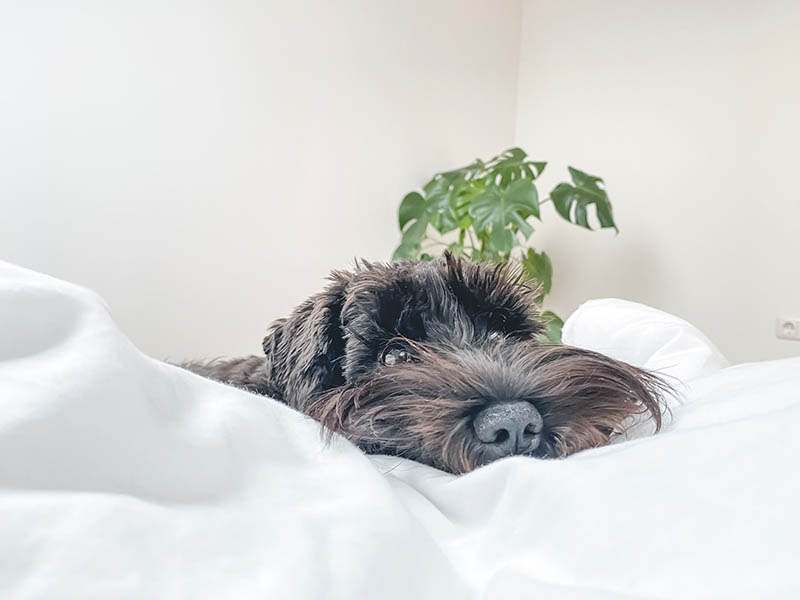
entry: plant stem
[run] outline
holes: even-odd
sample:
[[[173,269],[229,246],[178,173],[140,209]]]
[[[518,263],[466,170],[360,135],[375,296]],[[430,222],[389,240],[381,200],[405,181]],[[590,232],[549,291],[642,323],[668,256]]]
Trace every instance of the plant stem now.
[[[478,247],[471,228],[467,230],[469,234],[470,239],[472,248],[481,251],[482,249],[483,248],[479,249]]]

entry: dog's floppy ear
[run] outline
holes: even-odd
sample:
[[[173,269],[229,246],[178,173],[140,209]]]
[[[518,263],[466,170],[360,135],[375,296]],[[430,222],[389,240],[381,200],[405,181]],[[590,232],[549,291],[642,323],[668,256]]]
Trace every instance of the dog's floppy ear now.
[[[341,323],[341,312],[347,285],[351,277],[349,273],[336,271],[330,276],[331,283],[321,292],[312,296],[294,310],[288,318],[278,320],[271,327],[263,342],[263,348],[266,355],[266,373],[271,395],[300,410],[317,393],[342,385],[344,381],[341,363],[346,348]]]

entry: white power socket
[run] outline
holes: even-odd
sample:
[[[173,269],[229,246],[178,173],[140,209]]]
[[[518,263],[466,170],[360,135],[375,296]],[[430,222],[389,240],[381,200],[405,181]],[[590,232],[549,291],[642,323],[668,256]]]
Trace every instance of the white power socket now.
[[[792,340],[796,340],[800,341],[800,318],[789,318],[779,317],[776,321],[776,337],[780,339]]]

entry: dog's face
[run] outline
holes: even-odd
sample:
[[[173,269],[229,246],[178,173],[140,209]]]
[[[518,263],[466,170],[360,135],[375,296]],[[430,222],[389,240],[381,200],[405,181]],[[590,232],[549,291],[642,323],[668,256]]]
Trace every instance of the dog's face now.
[[[660,381],[648,373],[593,352],[565,346],[546,345],[536,340],[542,329],[533,291],[504,267],[467,262],[449,257],[428,263],[361,264],[351,273],[334,273],[332,286],[301,305],[289,319],[277,322],[263,343],[267,357],[267,377],[283,400],[370,452],[406,457],[454,473],[463,473],[502,457],[517,454],[546,458],[560,457],[605,443],[636,414],[647,413],[660,425]]]

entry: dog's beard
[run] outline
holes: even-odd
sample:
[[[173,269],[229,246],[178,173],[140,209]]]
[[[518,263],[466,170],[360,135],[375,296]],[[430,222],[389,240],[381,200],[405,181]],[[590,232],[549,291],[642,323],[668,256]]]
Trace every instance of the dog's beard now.
[[[662,412],[661,400],[667,387],[659,378],[645,371],[590,351],[564,346],[551,346],[534,343],[500,343],[483,350],[465,350],[429,343],[414,343],[415,362],[378,368],[355,383],[331,390],[312,400],[303,411],[322,423],[329,433],[339,433],[370,453],[390,454],[422,462],[452,473],[464,473],[496,459],[497,455],[476,437],[472,425],[474,417],[483,409],[496,402],[528,401],[534,405],[543,418],[544,426],[538,446],[526,454],[543,458],[559,458],[585,449],[607,444],[613,434],[619,433],[639,415],[653,419],[656,430],[660,429]]]

